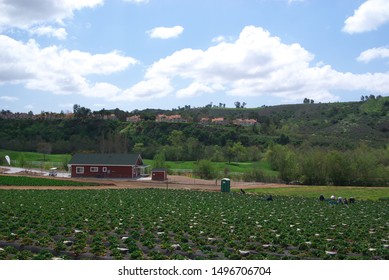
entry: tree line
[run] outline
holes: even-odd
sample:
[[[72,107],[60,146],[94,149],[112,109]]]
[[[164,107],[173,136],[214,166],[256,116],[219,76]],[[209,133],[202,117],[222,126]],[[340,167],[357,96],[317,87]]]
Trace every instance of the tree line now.
[[[294,148],[289,146],[275,145],[270,146],[266,153],[266,157],[269,161],[273,169],[279,171],[280,177],[284,182],[289,183],[312,185],[334,185],[343,186],[347,185],[360,186],[385,186],[389,185],[389,146],[385,149],[375,149],[362,144],[357,149],[344,151],[331,149],[326,149],[310,147],[302,148]]]

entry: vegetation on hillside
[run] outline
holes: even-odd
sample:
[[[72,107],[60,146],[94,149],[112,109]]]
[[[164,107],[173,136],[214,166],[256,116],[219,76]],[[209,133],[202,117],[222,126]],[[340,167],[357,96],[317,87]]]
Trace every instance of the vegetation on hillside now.
[[[301,104],[254,108],[247,108],[240,104],[234,108],[225,108],[224,103],[217,106],[208,105],[201,108],[193,108],[187,106],[170,111],[149,109],[127,113],[117,109],[92,112],[87,108],[75,105],[73,118],[51,119],[0,119],[0,148],[18,151],[38,151],[45,158],[47,154],[72,154],[78,152],[132,152],[141,153],[143,158],[152,159],[157,155],[168,161],[196,161],[205,160],[213,162],[260,162],[266,155],[277,154],[278,159],[285,157],[281,164],[272,160],[273,169],[279,171],[284,182],[299,181],[309,184],[384,184],[388,182],[387,177],[389,163],[387,148],[389,141],[389,97],[366,96],[359,102],[317,104],[308,99]],[[229,123],[238,118],[248,118],[257,120],[257,125],[247,127],[230,124],[222,125],[203,124],[198,121],[204,117],[211,118],[223,117]],[[190,122],[184,123],[167,123],[154,121],[157,114],[179,114]],[[125,117],[131,115],[139,115],[143,121],[136,123],[125,122]],[[257,181],[263,176],[254,169],[246,177]],[[330,166],[339,166],[343,174],[330,171]],[[111,116],[113,113],[117,118],[104,120],[101,116]],[[314,173],[308,169],[312,166],[316,166]]]
[[[389,185],[389,146],[386,150],[382,149],[374,149],[363,145],[354,150],[342,151],[314,148],[299,149],[278,145],[274,145],[268,149],[267,157],[273,169],[279,171],[281,179],[286,182],[311,185],[332,185],[341,186],[345,185],[380,186],[385,186]]]

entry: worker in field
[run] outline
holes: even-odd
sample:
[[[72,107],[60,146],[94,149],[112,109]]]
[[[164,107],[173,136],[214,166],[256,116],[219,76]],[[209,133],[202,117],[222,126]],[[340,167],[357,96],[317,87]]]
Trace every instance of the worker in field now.
[[[321,201],[324,201],[325,199],[323,194],[322,193],[319,197],[320,202]]]
[[[268,201],[273,201],[273,199],[272,195],[270,195],[265,199]]]

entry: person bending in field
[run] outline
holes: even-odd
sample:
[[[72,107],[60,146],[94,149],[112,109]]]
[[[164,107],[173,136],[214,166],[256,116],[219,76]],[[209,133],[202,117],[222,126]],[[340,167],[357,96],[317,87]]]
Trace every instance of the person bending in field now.
[[[321,194],[319,198],[320,201],[324,201],[325,200],[324,195]]]
[[[350,197],[349,202],[351,203],[355,203],[355,198],[354,197]]]
[[[273,201],[273,199],[272,195],[270,195],[265,199],[268,201]]]
[[[347,198],[344,198],[343,200],[343,204],[348,204],[348,202]]]
[[[344,203],[343,202],[343,198],[342,197],[338,197],[337,203],[340,204]]]
[[[240,193],[243,194],[245,194],[245,191],[242,189],[240,189]]]

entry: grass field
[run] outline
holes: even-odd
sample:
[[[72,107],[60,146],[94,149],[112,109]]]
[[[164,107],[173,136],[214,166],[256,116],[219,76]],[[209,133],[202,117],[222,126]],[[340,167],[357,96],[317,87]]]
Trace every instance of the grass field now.
[[[22,157],[24,158],[25,166],[23,167],[34,168],[44,168],[46,169],[52,167],[52,166],[61,167],[63,164],[71,159],[71,155],[67,154],[49,154],[43,155],[42,153],[32,152],[24,152],[5,150],[0,150],[0,163],[3,165],[7,165],[7,164],[4,158],[6,154],[11,158],[12,166],[17,167],[22,167],[21,164]]]
[[[353,187],[321,186],[295,186],[297,187],[274,188],[263,188],[257,189],[247,190],[248,192],[252,192],[257,194],[283,196],[293,196],[311,198],[318,198],[322,194],[327,198],[331,197],[331,195],[335,195],[337,197],[341,196],[346,198],[353,197],[359,200],[370,200],[389,199],[389,188],[379,187]]]
[[[64,180],[51,179],[41,178],[34,178],[22,176],[8,176],[0,175],[0,186],[96,186],[100,184],[95,183],[79,182]]]
[[[228,172],[237,173],[242,173],[247,172],[251,170],[255,167],[263,171],[265,175],[272,176],[277,176],[279,172],[271,170],[269,163],[266,161],[262,161],[258,162],[231,162],[230,164],[226,162],[213,162],[217,172],[225,172],[226,169]],[[166,161],[166,163],[171,170],[194,170],[196,166],[196,161]],[[144,160],[146,164],[152,165],[154,160]]]
[[[0,150],[0,157],[3,165],[7,165],[3,157],[6,155],[10,156],[12,162],[12,166],[21,167],[20,160],[23,155],[26,167],[39,168],[49,168],[53,166],[59,167],[71,159],[71,155],[67,154],[49,154],[45,155],[46,162],[44,161],[43,154],[34,152],[23,152],[4,150]],[[260,169],[268,176],[277,176],[279,172],[271,170],[268,161],[262,161],[258,162],[232,162],[229,164],[226,162],[215,162],[213,163],[217,171],[218,172],[222,173],[226,171],[234,173],[243,173],[251,170],[255,167]],[[195,170],[196,161],[166,161],[166,162],[170,170]],[[145,164],[153,166],[153,160],[148,159],[144,159]]]

